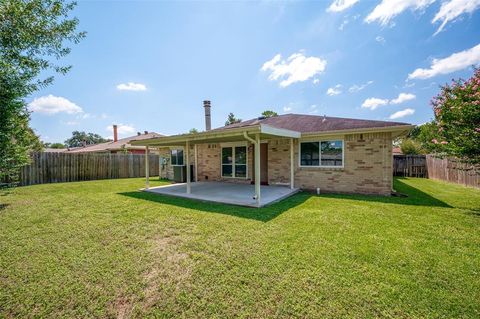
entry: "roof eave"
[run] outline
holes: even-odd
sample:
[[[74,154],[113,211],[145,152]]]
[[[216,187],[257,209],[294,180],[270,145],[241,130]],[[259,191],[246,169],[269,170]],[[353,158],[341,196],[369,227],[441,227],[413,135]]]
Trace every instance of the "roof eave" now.
[[[296,138],[300,138],[301,137],[301,133],[300,132],[286,129],[279,128],[269,125],[264,124],[260,124],[260,129],[261,133],[271,135],[282,137]]]
[[[365,128],[351,129],[337,130],[323,131],[313,132],[301,133],[302,137],[316,136],[323,135],[333,135],[353,133],[359,134],[363,133],[388,132],[400,132],[401,135],[404,132],[408,132],[416,126],[414,125],[400,125],[396,126],[383,127]]]
[[[130,142],[131,145],[138,146],[168,146],[183,145],[187,140],[190,142],[195,142],[205,140],[211,140],[217,138],[221,139],[222,138],[237,136],[242,136],[245,131],[249,133],[261,133],[261,125],[253,125],[251,126],[243,127],[220,130],[204,131],[206,132],[184,134],[169,136],[160,137],[148,139],[140,140],[134,140]]]

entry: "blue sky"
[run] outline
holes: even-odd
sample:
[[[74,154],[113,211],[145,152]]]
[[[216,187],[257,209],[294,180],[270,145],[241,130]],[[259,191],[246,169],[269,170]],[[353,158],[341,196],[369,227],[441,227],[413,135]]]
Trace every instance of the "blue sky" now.
[[[378,0],[374,1],[334,0],[314,2],[160,2],[80,1],[74,12],[80,21],[80,29],[88,32],[87,36],[64,61],[74,66],[66,76],[58,76],[53,85],[32,95],[28,100],[32,114],[32,126],[45,142],[63,142],[75,130],[94,132],[106,137],[113,136],[109,126],[120,124],[120,136],[127,136],[146,130],[166,134],[184,133],[191,128],[204,129],[202,100],[212,100],[212,127],[222,126],[230,111],[244,120],[258,116],[263,110],[271,109],[281,113],[298,113],[357,118],[400,121],[417,124],[430,120],[433,115],[428,100],[438,92],[438,86],[458,77],[470,77],[473,65],[480,63],[480,0]]]

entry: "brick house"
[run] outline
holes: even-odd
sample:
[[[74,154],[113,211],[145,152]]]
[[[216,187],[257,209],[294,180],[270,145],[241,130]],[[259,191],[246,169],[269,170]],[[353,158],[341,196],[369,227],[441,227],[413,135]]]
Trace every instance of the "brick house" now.
[[[113,141],[108,141],[108,142],[89,145],[82,147],[71,148],[63,151],[70,153],[118,153],[141,154],[145,154],[145,146],[139,146],[131,145],[130,142],[134,140],[140,140],[154,138],[164,136],[155,132],[151,132],[145,131],[143,134],[139,132],[136,135],[120,139],[118,137],[118,132],[117,125],[113,125]]]
[[[204,101],[206,131],[198,133],[177,135],[132,141],[132,145],[139,145],[158,148],[161,156],[168,159],[163,172],[164,177],[171,178],[174,165],[187,165],[187,186],[191,174],[194,181],[226,181],[236,183],[255,184],[255,195],[260,198],[260,185],[282,185],[294,188],[324,192],[390,195],[392,191],[392,140],[410,130],[414,126],[404,123],[296,114],[288,114],[265,118],[261,117],[210,130],[210,101]],[[192,168],[193,174],[188,173]]]

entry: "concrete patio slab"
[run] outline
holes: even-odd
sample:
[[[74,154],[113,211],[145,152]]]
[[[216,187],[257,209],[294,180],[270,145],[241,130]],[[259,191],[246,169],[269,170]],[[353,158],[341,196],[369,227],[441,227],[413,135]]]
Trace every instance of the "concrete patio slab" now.
[[[191,184],[191,194],[186,194],[186,183],[173,184],[164,186],[154,187],[147,189],[143,189],[143,191],[159,194],[193,199],[251,207],[262,207],[279,201],[296,193],[300,189],[291,189],[285,186],[261,186],[261,201],[259,206],[253,197],[255,193],[254,185],[219,182],[195,182]]]

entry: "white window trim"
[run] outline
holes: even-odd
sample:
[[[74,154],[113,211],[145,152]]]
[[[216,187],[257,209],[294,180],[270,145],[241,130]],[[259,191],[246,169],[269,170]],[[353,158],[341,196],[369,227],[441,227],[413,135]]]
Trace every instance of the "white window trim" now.
[[[184,164],[182,165],[175,164],[171,164],[171,166],[176,167],[178,166],[179,167],[185,166],[185,152],[184,147],[180,147],[176,148],[170,148],[170,163],[172,163],[172,154],[172,150],[176,150],[176,151],[180,150],[182,151],[183,161]]]
[[[220,169],[221,177],[227,179],[248,179],[249,174],[248,155],[248,147],[247,143],[241,142],[243,143],[222,143],[220,149]],[[245,147],[246,149],[246,163],[244,164],[237,164],[240,165],[245,165],[246,167],[246,172],[245,177],[237,177],[235,173],[235,147]],[[232,164],[223,164],[222,161],[222,157],[223,149],[226,148],[232,148]],[[224,176],[223,173],[223,166],[225,165],[232,165],[232,176]]]
[[[312,140],[299,141],[298,146],[298,163],[300,168],[325,168],[340,169],[344,168],[345,162],[345,144],[344,139],[334,138],[330,139]],[[321,165],[321,142],[328,142],[331,141],[341,141],[342,143],[342,165],[340,166],[325,165]],[[303,143],[318,143],[319,145],[319,165],[301,165],[301,144]]]

